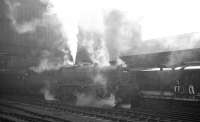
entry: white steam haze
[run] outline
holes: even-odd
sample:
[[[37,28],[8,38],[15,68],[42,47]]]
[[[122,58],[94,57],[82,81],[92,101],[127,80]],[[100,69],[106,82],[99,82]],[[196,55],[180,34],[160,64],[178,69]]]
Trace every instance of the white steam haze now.
[[[54,95],[52,94],[50,88],[51,90],[51,86],[49,81],[45,81],[45,86],[39,91],[44,95],[44,99],[49,101],[56,100]]]
[[[116,60],[118,65],[127,66],[120,58],[122,56],[135,54],[148,53],[195,48],[200,48],[200,17],[199,13],[200,9],[198,0],[116,0],[36,0],[4,0],[9,9],[6,15],[11,22],[9,23],[18,38],[13,38],[13,42],[17,40],[18,44],[25,43],[30,46],[41,47],[38,49],[32,50],[29,56],[35,55],[35,64],[29,67],[34,71],[39,73],[50,70],[57,70],[63,67],[73,66],[77,59],[78,51],[79,47],[84,49],[91,62],[98,65],[99,70],[110,65],[109,61]],[[103,104],[113,104],[114,96],[112,95],[108,98],[99,100],[93,95],[81,93],[82,94],[77,95],[78,99],[77,104],[96,104],[100,106]],[[93,78],[94,83],[106,86],[107,80],[99,71]],[[169,57],[169,61],[167,65],[172,65],[176,61],[180,62],[187,56],[183,55],[180,58],[173,54]],[[47,86],[42,91],[47,99],[53,100],[54,98]]]
[[[44,99],[50,101],[48,100],[52,101],[50,100],[55,100],[55,98],[53,94],[51,94],[49,89],[47,88],[43,88],[42,90],[41,88],[41,92],[44,96]]]
[[[100,1],[92,0],[75,0],[71,1],[67,0],[63,1],[53,0],[35,0],[37,1],[29,0],[6,0],[10,10],[9,17],[12,21],[12,26],[19,34],[32,36],[40,33],[38,28],[44,28],[50,31],[54,34],[53,39],[47,35],[48,38],[42,38],[38,37],[37,39],[38,43],[45,42],[57,50],[58,50],[65,54],[52,62],[51,58],[45,58],[41,52],[41,58],[38,65],[30,68],[36,71],[41,72],[47,70],[58,69],[61,67],[69,66],[74,64],[76,60],[78,41],[82,41],[79,44],[85,48],[92,62],[102,66],[108,66],[110,60],[118,60],[120,56],[144,53],[148,53],[190,48],[199,47],[199,37],[200,27],[200,23],[199,25],[200,18],[198,14],[199,9],[197,0],[166,0],[163,1],[157,0],[148,1],[144,0],[125,0],[127,1],[120,0],[116,1],[112,0],[104,0]],[[31,19],[19,21],[19,19],[24,14],[28,16],[32,16],[25,11],[32,11],[32,5],[35,6],[39,15],[31,17]],[[184,36],[184,38],[175,37],[177,35],[188,33],[192,33],[197,32],[188,38]],[[37,5],[39,2],[44,4],[42,8],[41,10]],[[47,50],[51,54],[52,51]],[[167,38],[169,37],[173,37],[175,38]]]
[[[107,84],[107,80],[99,71],[95,76],[93,80],[95,84],[98,84],[104,86],[105,88]]]
[[[79,93],[81,94],[77,94],[77,98],[76,105],[81,106],[89,106],[100,107],[109,106],[114,107],[115,105],[115,97],[112,93],[108,98],[104,99],[98,99],[94,97],[96,96],[89,94]]]
[[[105,0],[100,1],[90,0],[81,1],[79,0],[61,2],[53,0],[49,2],[52,4],[54,12],[58,15],[62,23],[67,36],[69,36],[69,40],[74,39],[73,44],[71,41],[67,42],[72,44],[73,49],[71,48],[72,54],[77,48],[77,40],[82,41],[82,46],[86,46],[85,47],[93,63],[99,64],[103,66],[107,66],[109,64],[108,61],[113,60],[118,60],[119,56],[143,53],[148,53],[183,49],[194,48],[199,42],[199,37],[197,38],[192,35],[190,38],[180,38],[175,36],[181,34],[197,32],[197,36],[200,30],[200,26],[199,22],[200,18],[198,15],[199,8],[198,6],[198,1],[181,0],[177,0],[173,1],[172,0],[164,1],[155,0],[149,1],[143,0],[139,1],[135,0],[131,0],[124,1],[120,0],[116,1],[112,0],[105,1]],[[81,32],[82,36],[78,39],[76,39],[78,34],[78,38]],[[72,31],[68,32],[69,28]],[[75,57],[75,52],[72,57]],[[174,38],[167,38],[172,37]]]

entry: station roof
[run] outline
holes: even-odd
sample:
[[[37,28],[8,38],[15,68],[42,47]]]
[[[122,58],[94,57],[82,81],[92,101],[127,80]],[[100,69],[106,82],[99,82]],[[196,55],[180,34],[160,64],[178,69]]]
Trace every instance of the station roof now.
[[[180,50],[176,51],[172,51],[156,53],[146,54],[134,55],[128,56],[124,56],[120,58],[126,63],[129,68],[142,68],[159,67],[175,67],[187,65],[200,65],[200,48],[196,48],[194,49]]]

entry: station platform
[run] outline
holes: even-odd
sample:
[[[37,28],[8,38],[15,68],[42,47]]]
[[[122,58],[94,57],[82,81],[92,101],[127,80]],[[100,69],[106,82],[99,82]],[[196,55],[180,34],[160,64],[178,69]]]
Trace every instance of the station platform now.
[[[189,95],[183,95],[179,94],[181,95],[176,95],[172,92],[164,92],[162,93],[158,91],[141,91],[141,92],[143,96],[143,98],[155,99],[170,100],[181,101],[196,102],[200,102],[200,95],[198,94],[193,96]]]

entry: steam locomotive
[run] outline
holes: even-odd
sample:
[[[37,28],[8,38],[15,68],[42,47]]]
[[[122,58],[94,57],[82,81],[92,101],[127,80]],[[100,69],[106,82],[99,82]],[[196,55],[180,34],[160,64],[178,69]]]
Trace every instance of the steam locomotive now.
[[[97,100],[109,98],[112,93],[115,97],[115,104],[117,108],[124,104],[131,104],[132,108],[144,105],[145,101],[152,100],[160,100],[167,101],[165,100],[178,101],[189,101],[189,103],[199,100],[199,96],[200,84],[198,81],[200,78],[200,69],[187,69],[187,67],[181,67],[180,69],[172,68],[170,70],[166,70],[161,68],[159,70],[155,71],[132,69],[130,67],[112,66],[100,69],[94,65],[89,65],[68,67],[64,67],[58,70],[53,71],[46,71],[42,73],[36,73],[30,70],[5,70],[0,71],[1,84],[0,87],[1,87],[0,91],[1,95],[11,94],[16,95],[21,95],[38,96],[43,99],[43,94],[40,90],[45,88],[49,90],[51,94],[53,94],[57,100],[66,101],[72,104],[76,102],[77,98],[77,94],[81,93],[88,94],[94,96]],[[189,94],[189,85],[192,85],[193,87],[194,94]],[[177,85],[177,81],[179,81],[179,92],[174,91]],[[104,78],[101,78],[96,81],[95,76],[97,76],[99,74]]]
[[[31,71],[30,70],[22,72],[5,72],[7,71],[1,72],[0,76],[2,81],[1,82],[2,86],[1,91],[2,94],[8,93],[13,94],[39,95],[38,96],[42,97],[41,90],[42,88],[46,87],[46,83],[51,84],[49,88],[50,92],[58,99],[63,101],[67,101],[73,103],[76,101],[77,93],[81,93],[90,94],[94,95],[97,99],[102,99],[106,98],[110,96],[110,94],[114,94],[116,102],[117,107],[123,104],[131,104],[131,106],[139,106],[143,99],[148,98],[168,98],[172,99],[181,98],[185,99],[190,98],[194,98],[198,99],[199,96],[200,84],[198,80],[200,79],[200,69],[194,69],[186,70],[188,69],[170,70],[148,71],[136,70],[138,71],[133,71],[121,68],[114,68],[112,67],[99,71],[95,67],[87,66],[86,67],[76,68],[77,67],[69,68],[62,68],[57,71],[47,71],[41,74],[38,74]],[[99,73],[106,78],[106,85],[99,84],[94,82],[93,76]],[[176,80],[180,80],[180,93],[175,93],[174,89],[176,85]],[[189,94],[188,86],[192,84],[194,87],[194,94],[192,95]]]

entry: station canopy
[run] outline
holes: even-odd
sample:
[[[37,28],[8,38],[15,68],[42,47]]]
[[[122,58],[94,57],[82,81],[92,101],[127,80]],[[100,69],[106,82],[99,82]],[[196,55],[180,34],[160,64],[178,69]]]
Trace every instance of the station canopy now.
[[[200,48],[195,48],[193,49],[179,50],[175,51],[161,52],[145,54],[133,55],[119,57],[126,63],[128,69],[139,70],[150,68],[174,68],[178,67],[195,66],[200,65]],[[91,63],[91,60],[84,53],[84,51],[79,51],[81,52],[77,54],[77,58],[76,62],[77,64],[84,63]],[[112,60],[111,62],[113,62]]]
[[[154,67],[163,68],[174,68],[178,67],[195,66],[200,66],[200,48],[194,48],[196,49],[191,49],[174,51],[162,52],[158,53],[144,54],[138,55],[124,56],[120,58],[124,61],[125,61],[128,67],[131,68],[135,69],[140,68],[156,68]]]

